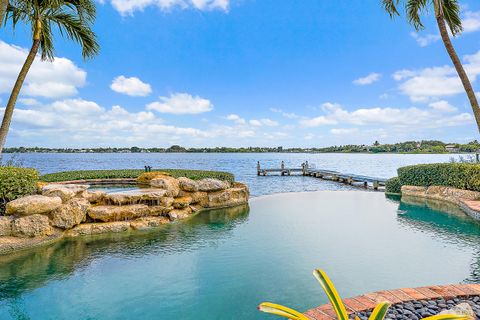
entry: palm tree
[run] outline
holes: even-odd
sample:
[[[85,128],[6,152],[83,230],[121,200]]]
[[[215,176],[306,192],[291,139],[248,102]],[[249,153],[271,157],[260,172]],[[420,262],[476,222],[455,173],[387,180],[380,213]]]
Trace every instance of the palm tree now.
[[[480,131],[480,110],[478,102],[470,81],[454,48],[447,30],[447,26],[454,37],[463,31],[462,22],[460,16],[460,7],[457,0],[402,0],[405,7],[408,21],[418,31],[423,29],[424,27],[420,17],[421,13],[427,10],[430,5],[433,5],[436,20],[440,33],[443,42],[447,52],[451,59],[469,99],[477,125],[478,130]],[[382,0],[383,7],[392,17],[400,15],[397,8],[401,0]]]
[[[5,16],[8,4],[8,0],[0,0],[0,28],[3,24],[3,23]]]
[[[93,0],[10,0],[6,10],[5,23],[10,20],[14,28],[20,21],[30,26],[32,31],[32,46],[12,90],[11,94],[6,106],[5,111],[0,129],[0,155],[5,144],[6,138],[12,118],[15,104],[26,76],[40,49],[41,53],[41,59],[53,61],[54,57],[54,50],[52,26],[57,26],[60,35],[76,42],[82,47],[82,55],[84,59],[90,58],[99,53],[99,46],[95,35],[91,28],[96,16],[96,10]]]

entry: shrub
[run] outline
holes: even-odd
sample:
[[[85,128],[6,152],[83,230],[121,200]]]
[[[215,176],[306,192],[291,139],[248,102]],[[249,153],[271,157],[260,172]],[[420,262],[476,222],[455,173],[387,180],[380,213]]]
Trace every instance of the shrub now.
[[[480,191],[480,164],[466,163],[440,163],[436,164],[425,164],[403,167],[398,169],[398,173],[401,185],[426,186],[447,186],[465,190]]]
[[[400,183],[400,179],[397,177],[393,177],[395,178],[388,179],[385,184],[385,192],[388,194],[400,194],[401,192],[401,188],[402,184]]]
[[[37,183],[39,178],[39,174],[35,169],[14,167],[10,166],[0,166],[0,214],[2,213],[5,205],[8,202],[23,196],[35,193],[37,190]]]
[[[144,173],[144,170],[138,169],[125,169],[123,170],[95,170],[71,171],[48,174],[42,176],[40,180],[47,182],[55,182],[75,180],[103,179],[126,178],[137,178]],[[204,178],[214,178],[231,182],[234,182],[234,175],[227,172],[214,171],[194,170],[172,169],[152,169],[152,171],[161,171],[169,174],[176,178],[181,177],[186,177],[196,181]]]

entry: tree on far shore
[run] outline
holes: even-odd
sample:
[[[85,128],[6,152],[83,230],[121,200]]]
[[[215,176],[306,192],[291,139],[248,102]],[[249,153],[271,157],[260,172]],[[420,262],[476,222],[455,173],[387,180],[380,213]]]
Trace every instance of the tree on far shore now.
[[[463,31],[462,22],[460,16],[460,5],[457,0],[382,0],[383,7],[392,17],[401,15],[397,8],[401,1],[405,8],[408,22],[418,31],[423,29],[424,27],[420,17],[421,13],[427,10],[430,5],[433,5],[434,12],[439,31],[446,50],[453,64],[465,90],[471,105],[472,109],[477,125],[478,130],[480,131],[480,109],[477,98],[467,75],[451,41],[447,28],[447,25],[451,33],[454,37]]]
[[[95,3],[91,0],[10,0],[7,7],[5,18],[5,23],[10,21],[14,29],[19,22],[21,22],[30,27],[32,34],[32,45],[27,57],[14,85],[9,99],[6,106],[5,111],[0,129],[0,155],[4,147],[12,118],[15,105],[21,89],[30,68],[40,50],[42,60],[48,60],[52,61],[54,58],[54,37],[52,26],[57,26],[60,35],[79,44],[82,49],[82,55],[84,59],[90,58],[98,54],[99,48],[96,37],[91,27],[95,21],[96,13]]]

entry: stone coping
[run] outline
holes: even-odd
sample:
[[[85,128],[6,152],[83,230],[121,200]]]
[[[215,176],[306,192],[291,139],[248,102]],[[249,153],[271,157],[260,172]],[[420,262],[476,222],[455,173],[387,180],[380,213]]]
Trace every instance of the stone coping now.
[[[439,201],[451,203],[457,206],[467,215],[476,220],[480,221],[480,192],[466,190],[443,186],[436,186],[424,187],[403,185],[401,189],[402,198],[407,197],[411,197],[419,199]]]
[[[349,315],[360,312],[372,310],[378,303],[386,301],[393,305],[408,302],[422,300],[429,300],[441,298],[446,300],[463,297],[480,296],[480,284],[455,284],[453,285],[433,286],[413,288],[405,288],[393,290],[387,290],[379,291],[347,299],[342,299]],[[304,313],[309,319],[316,320],[328,320],[337,319],[335,312],[330,303],[311,309]]]

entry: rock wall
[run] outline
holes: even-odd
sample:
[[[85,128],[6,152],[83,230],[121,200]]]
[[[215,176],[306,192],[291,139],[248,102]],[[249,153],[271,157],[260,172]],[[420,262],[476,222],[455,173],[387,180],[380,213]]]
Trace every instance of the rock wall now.
[[[157,227],[175,220],[187,218],[203,209],[232,207],[248,203],[249,193],[248,187],[241,183],[233,183],[212,179],[205,179],[197,181],[186,178],[174,178],[166,174],[158,174],[150,179],[137,190],[109,193],[89,190],[89,185],[69,184],[46,184],[41,189],[40,194],[23,197],[7,203],[5,216],[0,216],[0,254],[19,248],[28,247],[28,243],[39,243],[43,239],[47,240],[67,236],[90,235],[111,232],[124,232],[130,230],[143,230]]]
[[[455,205],[468,215],[477,220],[480,220],[480,192],[465,190],[442,186],[419,187],[417,186],[402,186],[401,192],[402,194],[402,199],[408,200],[410,202],[414,200],[413,198],[427,200],[431,200],[447,202]]]

